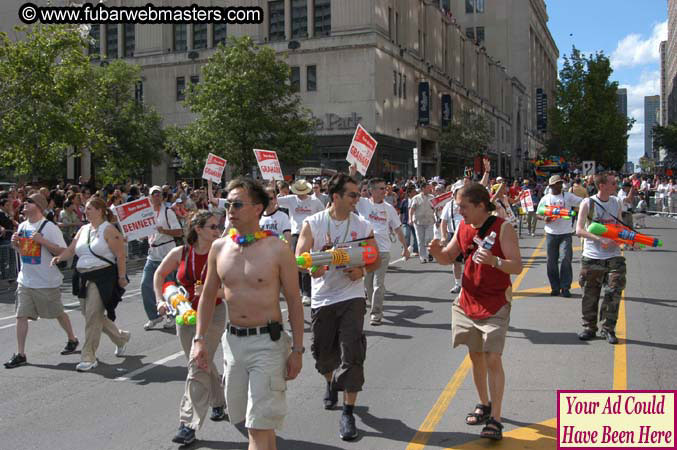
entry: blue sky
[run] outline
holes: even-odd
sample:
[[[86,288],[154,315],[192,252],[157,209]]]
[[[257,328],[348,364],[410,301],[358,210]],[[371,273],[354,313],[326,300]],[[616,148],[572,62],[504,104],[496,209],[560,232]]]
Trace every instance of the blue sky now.
[[[667,40],[667,0],[546,0],[549,21],[548,25],[560,52],[560,64],[562,55],[570,54],[573,45],[583,52],[602,51],[611,58],[613,68],[612,81],[619,81],[619,87],[628,88],[628,115],[635,118],[636,122],[630,133],[628,154],[631,161],[637,163],[640,156],[644,155],[644,96],[653,95],[660,95],[660,55],[658,46],[661,40]]]

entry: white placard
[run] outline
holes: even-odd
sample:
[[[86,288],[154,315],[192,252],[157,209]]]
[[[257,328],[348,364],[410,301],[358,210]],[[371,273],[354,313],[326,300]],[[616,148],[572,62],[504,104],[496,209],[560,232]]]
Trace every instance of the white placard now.
[[[519,199],[522,207],[525,211],[532,212],[534,211],[534,206],[533,201],[530,190],[528,189],[523,189],[519,195]]]
[[[583,161],[582,164],[582,175],[585,176],[591,175],[595,175],[595,161]]]
[[[157,224],[154,211],[150,202],[149,198],[146,197],[114,207],[113,212],[117,217],[124,236],[129,240],[136,240],[154,234],[157,230]]]
[[[227,161],[211,153],[209,153],[205,166],[203,171],[202,178],[216,183],[220,183],[222,179],[223,174]]]
[[[255,154],[260,171],[264,180],[284,180],[279,161],[275,151],[254,149]]]
[[[358,124],[351,144],[346,159],[351,165],[355,164],[357,166],[357,170],[365,177],[367,170],[376,148],[377,142],[362,126]]]

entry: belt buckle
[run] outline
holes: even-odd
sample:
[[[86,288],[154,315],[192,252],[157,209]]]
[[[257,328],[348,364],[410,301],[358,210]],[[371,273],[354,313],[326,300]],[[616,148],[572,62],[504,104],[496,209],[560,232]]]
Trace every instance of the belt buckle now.
[[[257,335],[258,333],[258,329],[256,328],[249,328],[245,331],[247,331],[247,336]]]

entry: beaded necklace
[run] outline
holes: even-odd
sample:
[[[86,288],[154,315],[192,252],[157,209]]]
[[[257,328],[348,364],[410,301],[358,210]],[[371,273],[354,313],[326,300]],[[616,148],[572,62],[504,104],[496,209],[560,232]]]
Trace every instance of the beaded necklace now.
[[[233,242],[239,245],[248,245],[253,243],[259,240],[264,239],[268,237],[273,236],[277,237],[277,234],[270,230],[264,230],[244,235],[239,234],[237,230],[232,227],[228,232]]]

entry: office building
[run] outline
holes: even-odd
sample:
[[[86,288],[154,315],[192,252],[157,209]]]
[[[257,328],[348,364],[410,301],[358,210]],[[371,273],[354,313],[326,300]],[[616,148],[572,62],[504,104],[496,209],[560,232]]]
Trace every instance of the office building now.
[[[653,128],[658,122],[658,116],[660,113],[660,95],[656,95],[652,96],[644,96],[644,128],[645,148],[644,155],[648,158],[654,158],[653,143]]]

